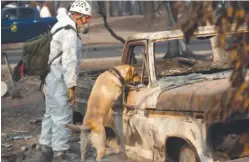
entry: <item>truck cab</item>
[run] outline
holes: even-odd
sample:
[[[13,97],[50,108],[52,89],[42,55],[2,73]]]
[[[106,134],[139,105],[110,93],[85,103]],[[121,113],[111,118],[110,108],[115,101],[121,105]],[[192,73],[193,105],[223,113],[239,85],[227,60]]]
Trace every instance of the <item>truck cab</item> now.
[[[115,103],[111,114],[106,118],[111,124],[105,126],[113,129],[120,144],[125,150],[126,155],[131,159],[135,161],[165,162],[220,162],[224,161],[249,162],[249,119],[248,113],[231,107],[225,110],[224,106],[229,98],[231,87],[229,79],[232,72],[232,67],[227,64],[221,65],[200,59],[176,57],[170,58],[164,58],[166,52],[168,41],[181,40],[185,37],[181,30],[175,30],[173,31],[167,31],[147,33],[139,33],[129,37],[126,41],[122,52],[121,65],[128,64],[134,66],[137,73],[141,76],[142,80],[138,85],[130,84],[126,85],[121,98]],[[80,73],[79,86],[76,90],[78,110],[84,115],[86,108],[88,97],[95,80],[99,74],[107,69],[100,69],[102,70]],[[193,37],[200,38],[209,38],[218,34],[213,26],[199,27]],[[242,27],[235,32],[225,33],[229,35],[233,33],[248,33],[247,27]],[[248,73],[246,79],[249,79]]]
[[[230,114],[226,113],[220,114],[221,110],[229,98],[230,88],[229,78],[232,72],[230,65],[220,65],[214,64],[210,61],[196,60],[192,58],[164,58],[165,52],[161,53],[157,46],[166,42],[174,40],[180,40],[185,37],[180,29],[173,31],[168,31],[149,33],[139,33],[128,38],[124,47],[121,64],[128,64],[133,65],[141,76],[142,80],[139,86],[127,85],[123,98],[122,118],[123,122],[123,130],[122,130],[127,156],[136,161],[144,160],[148,161],[161,162],[165,161],[169,162],[173,161],[182,162],[188,161],[195,162],[233,161],[234,160],[249,161],[249,122],[248,113],[241,113],[237,110],[231,108],[227,111],[232,111]],[[199,27],[194,36],[198,38],[209,37],[217,35],[214,26]],[[236,33],[247,33],[246,28],[242,28]],[[226,122],[224,122],[223,118],[227,118]],[[247,80],[249,79],[249,75],[247,75]]]

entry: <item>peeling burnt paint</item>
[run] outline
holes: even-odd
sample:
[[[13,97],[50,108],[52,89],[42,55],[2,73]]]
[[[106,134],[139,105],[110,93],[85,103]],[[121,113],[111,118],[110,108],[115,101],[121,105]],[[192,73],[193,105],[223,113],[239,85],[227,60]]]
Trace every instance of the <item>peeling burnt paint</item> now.
[[[190,130],[191,132],[194,140],[196,140],[197,136],[196,138],[196,134],[191,128]]]
[[[201,123],[201,120],[197,120],[190,123],[186,122],[184,117],[175,119],[173,115],[172,118],[149,118],[135,115],[129,118],[129,126],[132,131],[130,132],[135,132],[142,137],[142,142],[138,143],[131,142],[132,138],[128,138],[127,141],[130,147],[140,148],[142,150],[149,150],[153,151],[153,157],[152,161],[156,161],[161,162],[165,161],[166,141],[167,137],[177,137],[180,139],[184,139],[189,142],[190,145],[196,148],[198,154],[202,155],[206,151],[206,147],[204,143],[206,137],[201,130],[200,127],[205,127],[205,125]],[[209,161],[211,162],[211,157],[206,157],[208,156],[203,155],[201,160]],[[194,137],[192,132],[194,132]],[[169,146],[172,147],[174,146]]]
[[[156,108],[157,97],[161,91],[160,87],[153,88],[145,87],[143,88],[142,88],[137,91],[131,91],[128,93],[127,100],[127,105],[133,106],[137,109],[145,110],[145,108]]]

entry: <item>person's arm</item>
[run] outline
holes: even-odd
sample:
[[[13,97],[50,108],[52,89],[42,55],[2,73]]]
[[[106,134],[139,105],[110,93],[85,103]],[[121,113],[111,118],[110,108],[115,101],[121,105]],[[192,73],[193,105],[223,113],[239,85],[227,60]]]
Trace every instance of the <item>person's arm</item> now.
[[[66,31],[66,35],[64,37],[62,41],[62,64],[63,70],[64,80],[67,86],[67,88],[71,88],[77,86],[77,76],[76,72],[77,68],[77,34],[71,29]]]

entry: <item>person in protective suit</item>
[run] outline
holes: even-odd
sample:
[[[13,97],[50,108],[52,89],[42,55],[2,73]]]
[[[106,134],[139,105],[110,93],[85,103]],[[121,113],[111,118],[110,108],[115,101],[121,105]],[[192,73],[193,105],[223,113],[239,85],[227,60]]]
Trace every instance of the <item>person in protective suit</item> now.
[[[74,28],[68,29],[64,28],[54,34],[50,46],[49,61],[53,60],[50,70],[45,80],[45,85],[42,87],[45,95],[46,109],[42,123],[41,135],[39,141],[41,148],[40,162],[52,162],[53,156],[56,162],[67,162],[66,153],[69,148],[69,138],[71,135],[71,129],[65,128],[65,124],[68,124],[72,122],[72,110],[70,105],[75,103],[75,88],[77,85],[77,78],[79,73],[82,47],[81,42],[78,36],[78,33],[82,33],[86,34],[88,31],[88,21],[91,17],[91,6],[87,1],[81,0],[76,0],[71,6],[69,12],[70,12],[70,16],[63,12],[57,16],[58,22],[51,28],[51,33],[62,27],[69,25]],[[54,58],[61,52],[62,52],[61,56],[55,59]]]

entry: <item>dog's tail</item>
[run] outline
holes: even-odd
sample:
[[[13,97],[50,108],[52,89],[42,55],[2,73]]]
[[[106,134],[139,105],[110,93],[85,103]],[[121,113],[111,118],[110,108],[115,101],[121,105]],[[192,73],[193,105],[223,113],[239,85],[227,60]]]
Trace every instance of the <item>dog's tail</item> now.
[[[91,129],[86,126],[84,125],[79,125],[69,124],[65,124],[65,127],[69,128],[75,131],[86,131]]]

